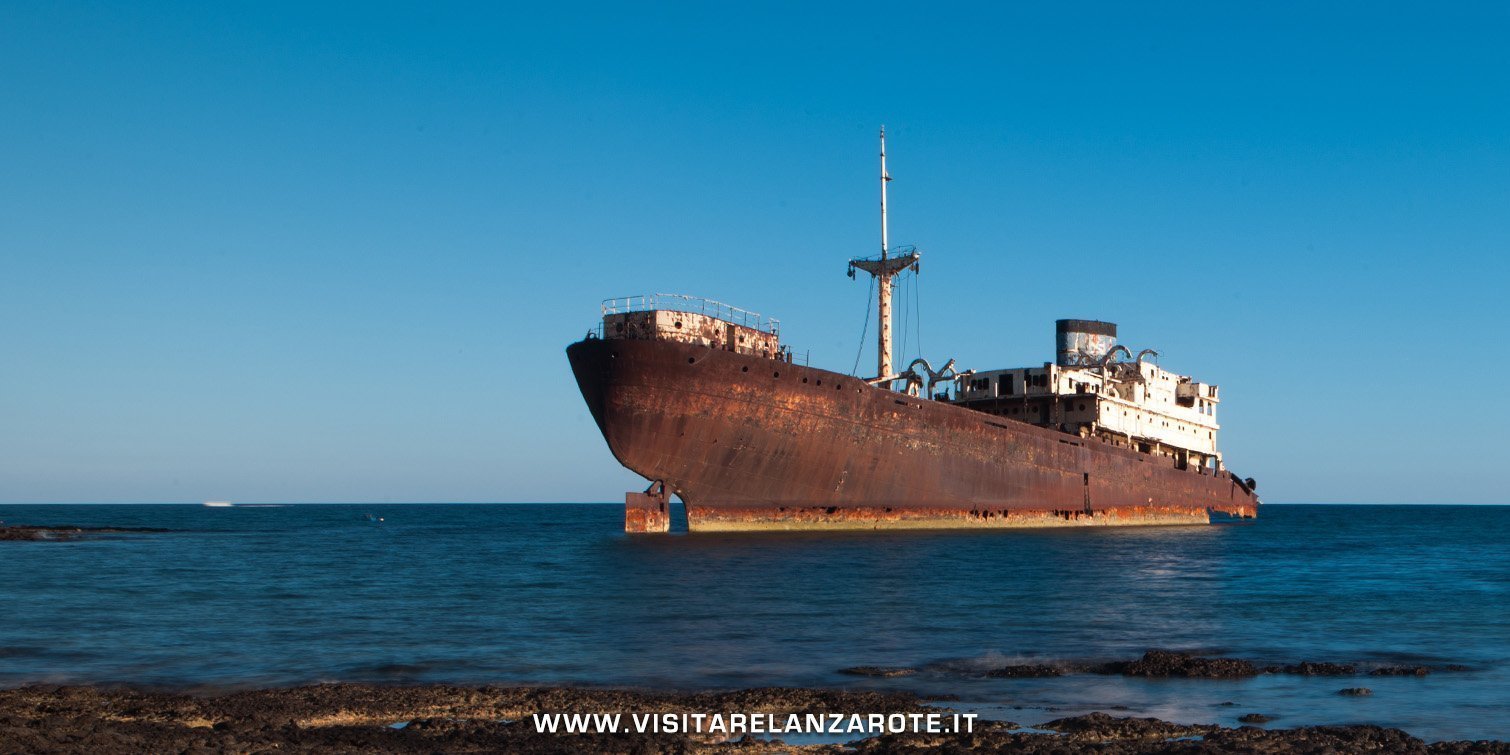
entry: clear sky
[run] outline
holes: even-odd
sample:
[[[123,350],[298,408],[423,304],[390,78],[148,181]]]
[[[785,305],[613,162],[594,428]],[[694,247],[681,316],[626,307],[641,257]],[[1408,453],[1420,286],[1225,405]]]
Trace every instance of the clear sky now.
[[[0,3],[0,501],[613,501],[644,484],[613,461],[578,396],[562,349],[595,323],[601,298],[656,291],[700,294],[782,318],[785,339],[824,368],[851,370],[865,310],[866,283],[843,277],[845,259],[877,248],[875,128],[888,126],[893,240],[924,250],[918,293],[925,355],[985,370],[1051,360],[1056,317],[1115,320],[1126,344],[1162,350],[1162,365],[1222,385],[1222,446],[1234,470],[1257,478],[1266,501],[1505,503],[1510,303],[1510,11],[1503,3],[1078,3],[1074,4],[790,3],[588,4],[15,2]]]

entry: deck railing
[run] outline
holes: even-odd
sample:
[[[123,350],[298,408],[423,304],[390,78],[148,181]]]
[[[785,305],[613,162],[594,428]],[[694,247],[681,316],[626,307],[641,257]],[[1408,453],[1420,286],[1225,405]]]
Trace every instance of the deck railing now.
[[[685,295],[657,293],[653,294],[622,297],[607,299],[602,302],[602,315],[660,310],[693,313],[716,318],[779,336],[779,320],[709,299]]]

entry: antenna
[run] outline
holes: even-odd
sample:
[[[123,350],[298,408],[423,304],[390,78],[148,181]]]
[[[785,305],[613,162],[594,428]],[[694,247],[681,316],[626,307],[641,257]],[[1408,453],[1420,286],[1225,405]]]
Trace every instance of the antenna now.
[[[885,132],[884,125],[882,125],[879,132],[880,144],[880,209],[881,231],[881,258],[884,262],[888,253],[887,200],[887,184],[891,179],[886,169]]]

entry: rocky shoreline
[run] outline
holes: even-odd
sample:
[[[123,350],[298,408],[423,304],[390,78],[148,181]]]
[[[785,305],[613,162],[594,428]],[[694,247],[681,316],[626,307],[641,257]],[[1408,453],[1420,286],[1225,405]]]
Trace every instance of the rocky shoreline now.
[[[246,691],[163,691],[121,687],[33,686],[0,691],[0,753],[261,752],[467,753],[472,752],[582,753],[861,753],[865,755],[986,752],[1131,754],[1146,753],[1510,753],[1510,744],[1499,742],[1424,742],[1398,729],[1356,725],[1272,729],[1178,724],[1150,718],[1121,718],[1101,713],[1031,723],[1032,732],[1008,722],[978,722],[972,734],[890,734],[844,743],[798,745],[758,738],[619,733],[569,734],[536,732],[531,713],[863,713],[955,713],[908,693],[775,688],[693,693],[613,689],[545,687],[395,686],[352,684],[323,685]]]
[[[0,522],[0,542],[9,541],[43,541],[66,542],[97,535],[162,533],[170,530],[155,528],[121,527],[89,527],[70,525],[37,526],[31,525],[8,525]]]

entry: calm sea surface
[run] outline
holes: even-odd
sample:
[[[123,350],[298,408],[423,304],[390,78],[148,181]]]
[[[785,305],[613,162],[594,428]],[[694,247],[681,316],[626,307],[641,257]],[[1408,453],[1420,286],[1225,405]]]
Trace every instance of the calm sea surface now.
[[[0,542],[0,686],[40,682],[116,682],[250,686],[336,681],[614,684],[690,688],[785,685],[902,689],[959,695],[964,706],[1026,724],[1095,709],[1233,726],[1244,712],[1279,715],[1275,725],[1368,722],[1400,727],[1427,739],[1510,738],[1510,507],[1388,506],[1268,506],[1257,522],[1207,527],[1045,531],[625,536],[620,505],[427,505],[194,506],[0,506],[0,519],[9,523],[160,527],[175,531],[56,543]],[[982,679],[980,671],[1011,663],[1132,658],[1153,647],[1226,654],[1262,662],[1332,661],[1365,664],[1465,664],[1473,670],[1418,678],[1264,676],[1238,681],[1144,680],[1086,674],[1047,679]],[[854,664],[921,666],[922,674],[898,679],[856,678],[835,673]],[[1371,698],[1340,697],[1337,689],[1372,687]]]

